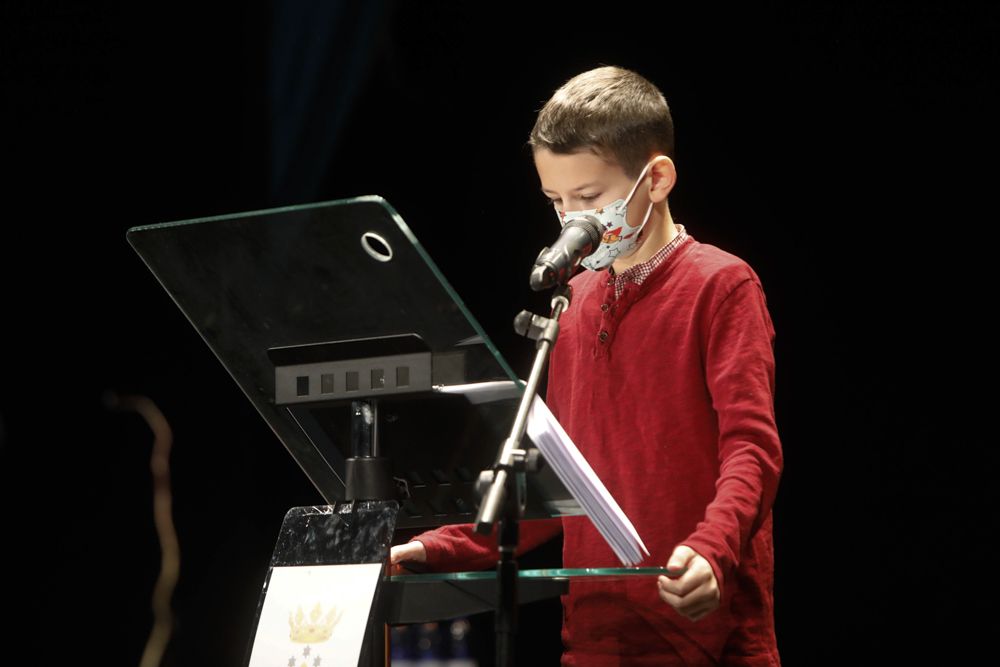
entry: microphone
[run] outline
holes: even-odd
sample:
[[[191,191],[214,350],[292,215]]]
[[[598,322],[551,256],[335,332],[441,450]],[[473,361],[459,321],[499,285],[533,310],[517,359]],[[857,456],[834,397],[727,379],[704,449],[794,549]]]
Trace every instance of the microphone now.
[[[530,285],[533,290],[538,291],[559,284],[565,284],[576,270],[583,259],[592,253],[599,244],[603,235],[603,228],[596,217],[588,215],[571,219],[562,229],[560,236],[552,246],[543,249],[536,260],[530,278]]]

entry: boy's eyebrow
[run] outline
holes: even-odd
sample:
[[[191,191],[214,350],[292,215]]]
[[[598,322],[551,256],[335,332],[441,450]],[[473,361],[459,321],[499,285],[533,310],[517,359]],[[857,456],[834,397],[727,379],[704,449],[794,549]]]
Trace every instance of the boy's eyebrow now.
[[[578,192],[585,189],[596,186],[601,184],[598,182],[592,182],[577,187],[572,190],[574,192]],[[540,190],[544,193],[554,193],[554,191],[546,190],[543,186]]]

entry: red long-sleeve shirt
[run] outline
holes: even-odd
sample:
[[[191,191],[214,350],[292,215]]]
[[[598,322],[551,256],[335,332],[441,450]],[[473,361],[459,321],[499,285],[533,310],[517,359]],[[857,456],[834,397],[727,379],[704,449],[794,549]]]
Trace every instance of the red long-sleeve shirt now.
[[[721,608],[696,623],[688,621],[659,599],[655,577],[631,577],[614,581],[573,581],[563,601],[563,665],[779,665],[773,622],[771,509],[781,469],[781,449],[774,417],[773,329],[758,277],[743,260],[689,237],[640,284],[629,284],[617,300],[607,273],[584,272],[573,279],[573,303],[561,320],[561,331],[550,360],[547,403],[636,528],[652,555],[647,565],[664,565],[677,544],[686,544],[710,562],[722,592]],[[426,547],[429,565],[437,569],[482,569],[496,564],[495,540],[472,535],[468,526],[450,526],[417,537]],[[564,567],[619,567],[615,554],[586,517],[562,518]],[[522,552],[555,535],[561,521],[522,522]]]

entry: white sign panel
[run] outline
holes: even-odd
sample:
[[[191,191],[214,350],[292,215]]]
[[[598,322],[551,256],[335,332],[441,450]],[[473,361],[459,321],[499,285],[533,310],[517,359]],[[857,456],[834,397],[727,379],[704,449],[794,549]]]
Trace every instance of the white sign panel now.
[[[251,653],[250,667],[357,667],[377,583],[384,567],[379,563],[311,566],[273,567]]]

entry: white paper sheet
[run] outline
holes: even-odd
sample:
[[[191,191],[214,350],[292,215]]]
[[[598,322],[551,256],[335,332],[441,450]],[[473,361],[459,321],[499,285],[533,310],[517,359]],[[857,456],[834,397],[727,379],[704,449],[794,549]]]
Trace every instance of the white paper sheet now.
[[[528,415],[527,433],[560,479],[582,508],[625,566],[637,565],[649,553],[633,525],[565,431],[542,400],[536,396]]]

